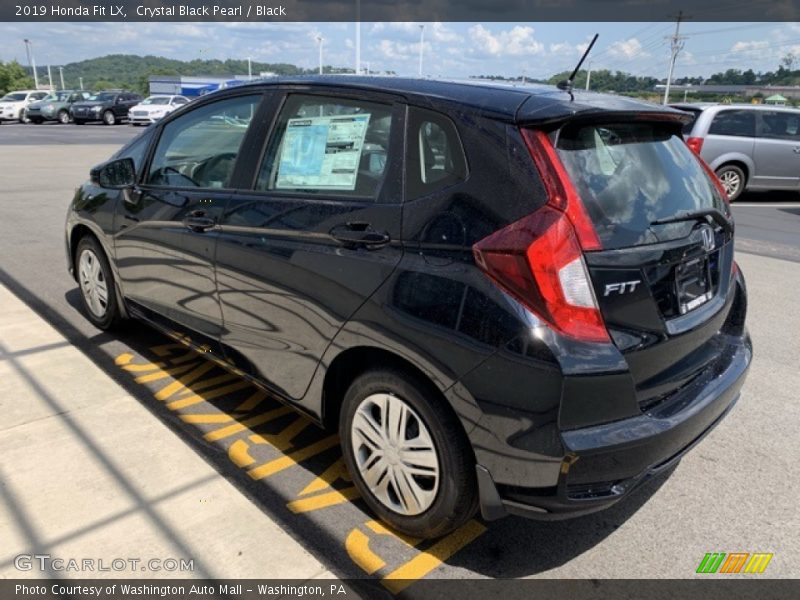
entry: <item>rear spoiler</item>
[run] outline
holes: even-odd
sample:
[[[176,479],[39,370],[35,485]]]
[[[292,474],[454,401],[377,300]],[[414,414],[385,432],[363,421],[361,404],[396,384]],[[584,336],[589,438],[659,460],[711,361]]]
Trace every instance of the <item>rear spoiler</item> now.
[[[550,102],[542,102],[542,98],[538,97],[532,102],[530,97],[518,107],[514,121],[521,126],[534,126],[548,128],[554,128],[566,122],[602,122],[637,121],[671,123],[677,127],[688,123],[693,119],[693,115],[683,111],[621,97],[608,97],[592,93],[591,103],[582,103],[578,98],[574,103],[550,97]]]

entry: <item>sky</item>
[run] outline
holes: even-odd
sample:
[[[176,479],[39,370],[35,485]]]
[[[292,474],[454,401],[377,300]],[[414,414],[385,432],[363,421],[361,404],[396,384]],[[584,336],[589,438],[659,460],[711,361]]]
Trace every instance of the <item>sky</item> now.
[[[400,75],[417,76],[420,44],[420,25],[424,25],[424,76],[462,78],[481,75],[524,76],[540,79],[573,68],[594,33],[601,34],[590,56],[591,69],[608,69],[666,78],[670,51],[667,37],[674,33],[675,23],[420,23],[396,22],[388,23],[361,23],[362,67],[375,71],[393,71]],[[23,38],[31,39],[37,65],[62,64],[109,54],[150,54],[177,59],[250,59],[261,62],[286,62],[310,69],[318,66],[318,35],[323,38],[323,63],[339,67],[354,67],[356,30],[354,23],[71,23],[55,22],[51,23],[0,23],[0,60],[27,63]],[[788,52],[799,56],[794,68],[800,67],[800,23],[685,23],[681,27],[681,34],[688,36],[676,62],[675,77],[708,75],[731,68],[759,71],[775,70]]]

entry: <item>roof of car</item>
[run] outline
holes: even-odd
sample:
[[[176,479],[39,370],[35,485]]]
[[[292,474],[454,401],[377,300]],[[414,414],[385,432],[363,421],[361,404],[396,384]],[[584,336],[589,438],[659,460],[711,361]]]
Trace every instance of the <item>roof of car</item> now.
[[[233,87],[274,85],[295,86],[323,86],[353,88],[398,94],[410,99],[454,103],[470,107],[481,113],[512,121],[531,122],[556,121],[581,114],[591,114],[610,111],[629,113],[658,113],[671,116],[678,120],[686,117],[683,112],[667,107],[622,96],[574,90],[572,101],[568,93],[554,86],[537,84],[491,81],[472,79],[464,80],[343,75],[309,75],[311,76],[273,77],[256,80]]]

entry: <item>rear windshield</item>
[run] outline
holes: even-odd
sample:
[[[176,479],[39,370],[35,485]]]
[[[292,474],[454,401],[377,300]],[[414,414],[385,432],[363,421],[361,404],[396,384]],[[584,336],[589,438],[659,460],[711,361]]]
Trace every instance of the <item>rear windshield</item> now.
[[[560,132],[557,145],[558,153],[586,208],[604,248],[619,248],[670,240],[687,235],[693,224],[681,223],[653,225],[654,221],[672,216],[681,211],[714,207],[724,211],[724,202],[710,178],[677,132],[662,125],[643,123],[621,123],[583,126],[567,125]]]

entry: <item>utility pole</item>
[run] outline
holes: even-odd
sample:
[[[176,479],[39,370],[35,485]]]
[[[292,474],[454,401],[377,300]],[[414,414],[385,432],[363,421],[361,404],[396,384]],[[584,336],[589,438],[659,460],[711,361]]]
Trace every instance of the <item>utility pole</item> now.
[[[591,61],[589,61],[587,67],[587,75],[585,89],[587,92],[590,88],[590,81],[592,69],[591,68]]]
[[[419,25],[420,31],[420,38],[419,61],[419,77],[422,77],[423,73],[423,61],[424,39],[424,31],[425,25]]]
[[[80,90],[83,91],[84,89],[83,81],[83,77],[79,77]]]
[[[48,78],[48,82],[51,92],[55,89],[53,85],[52,78],[51,70],[51,66],[48,64],[47,68]]]
[[[247,60],[248,68],[248,80],[252,80],[252,70],[251,57],[248,56]]]
[[[324,39],[320,34],[316,37],[319,47],[319,75],[323,75],[323,43]]]
[[[679,11],[676,20],[676,29],[674,35],[669,38],[671,41],[671,55],[663,102],[665,106],[668,102],[669,94],[674,68],[678,53],[684,48],[686,36],[680,36],[680,25],[684,17],[682,11]]]
[[[62,90],[67,88],[66,87],[64,81],[63,70],[63,66],[59,66],[58,68],[59,68],[60,77],[61,85]]]

